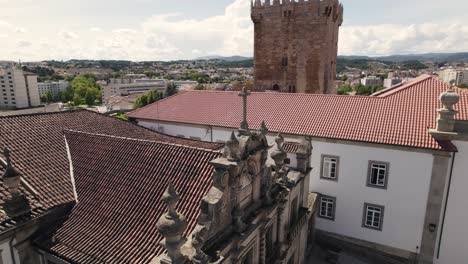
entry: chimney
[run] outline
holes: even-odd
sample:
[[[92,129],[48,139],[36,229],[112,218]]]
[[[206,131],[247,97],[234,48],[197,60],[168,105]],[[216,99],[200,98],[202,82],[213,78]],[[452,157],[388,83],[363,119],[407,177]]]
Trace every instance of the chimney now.
[[[29,204],[25,196],[21,193],[19,189],[21,185],[21,176],[19,172],[13,167],[11,160],[9,148],[5,147],[3,151],[4,156],[6,160],[6,169],[3,176],[3,183],[10,195],[5,202],[3,208],[6,214],[11,218],[16,218],[30,213],[31,209]]]
[[[438,114],[437,126],[436,131],[439,132],[446,132],[451,133],[455,132],[455,121],[454,117],[458,112],[452,107],[460,101],[460,97],[453,89],[452,84],[448,89],[448,90],[440,95],[440,101],[445,107],[437,110]]]
[[[158,231],[165,237],[160,243],[167,251],[167,255],[161,260],[161,264],[181,264],[185,263],[187,259],[181,252],[181,247],[187,240],[181,236],[187,227],[187,219],[176,211],[176,207],[179,197],[173,185],[170,181],[168,187],[161,200],[167,205],[168,211],[164,214],[161,217],[158,221],[157,226]]]

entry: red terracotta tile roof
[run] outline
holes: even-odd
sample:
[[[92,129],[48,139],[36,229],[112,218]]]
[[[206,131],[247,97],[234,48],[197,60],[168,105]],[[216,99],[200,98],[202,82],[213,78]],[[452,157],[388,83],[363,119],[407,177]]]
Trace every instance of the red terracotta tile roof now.
[[[428,75],[424,75],[400,87],[373,97],[306,94],[268,93],[253,93],[248,99],[248,122],[252,128],[258,129],[261,121],[265,120],[266,126],[273,132],[279,132],[325,138],[337,139],[433,149],[443,149],[428,132],[428,128],[435,128],[437,116],[436,110],[442,106],[438,99],[439,95],[447,89],[449,85]],[[239,127],[242,117],[242,104],[241,99],[236,92],[194,91],[187,91],[132,112],[127,115],[132,118],[207,125],[234,128]],[[454,107],[460,111],[456,118],[462,120],[468,120],[468,92],[455,88],[461,97],[461,102]]]
[[[211,187],[213,169],[210,161],[221,156],[221,152],[164,143],[74,132],[65,132],[72,159],[78,202],[69,216],[58,229],[53,231],[51,240],[47,243],[42,240],[37,243],[54,254],[74,263],[147,263],[165,250],[158,244],[162,238],[156,229],[156,224],[160,216],[168,209],[160,199],[171,180],[180,196],[178,211],[187,217],[188,223],[186,234],[192,233],[198,219],[201,200]]]
[[[22,172],[25,180],[33,186],[38,193],[38,197],[42,204],[48,208],[74,200],[70,178],[70,171],[63,131],[68,129],[86,132],[112,135],[190,145],[195,147],[210,148],[220,148],[221,144],[196,141],[163,135],[139,126],[114,118],[84,110],[43,114],[37,114],[16,116],[0,117],[0,147],[7,146],[11,149],[12,159],[15,163],[16,168]]]

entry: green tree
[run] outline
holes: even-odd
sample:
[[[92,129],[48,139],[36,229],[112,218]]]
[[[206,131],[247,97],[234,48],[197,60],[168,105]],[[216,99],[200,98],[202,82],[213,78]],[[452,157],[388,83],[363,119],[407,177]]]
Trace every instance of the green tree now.
[[[45,96],[46,98],[46,102],[49,103],[54,101],[54,96],[52,92],[53,91],[48,90]]]
[[[348,83],[346,83],[342,85],[338,88],[337,93],[339,95],[349,95],[353,90],[352,86]]]
[[[140,96],[135,102],[133,107],[135,108],[133,109],[137,109],[143,107],[147,105],[148,97],[145,93],[144,95]]]
[[[167,97],[177,94],[178,90],[177,92],[177,87],[174,82],[172,82],[168,84],[166,88],[165,94]]]
[[[96,90],[92,88],[88,88],[88,89],[85,95],[84,99],[86,104],[89,105],[94,105],[96,100],[96,94],[97,94]]]
[[[205,86],[203,84],[199,84],[193,89],[196,90],[206,90]]]
[[[75,106],[79,106],[82,102],[82,99],[80,95],[79,94],[75,94],[73,97],[73,103]]]

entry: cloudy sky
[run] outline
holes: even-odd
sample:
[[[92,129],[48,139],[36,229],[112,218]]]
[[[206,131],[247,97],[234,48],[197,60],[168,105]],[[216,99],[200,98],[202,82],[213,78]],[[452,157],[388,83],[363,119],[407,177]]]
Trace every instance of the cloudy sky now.
[[[0,60],[44,60],[48,59],[65,60],[74,58],[81,59],[169,60],[178,59],[186,59],[215,54],[252,56],[253,40],[253,26],[250,20],[250,0],[38,0],[0,0]],[[345,20],[340,33],[339,54],[344,55],[379,55],[438,52],[468,51],[468,0],[341,0],[345,8]]]

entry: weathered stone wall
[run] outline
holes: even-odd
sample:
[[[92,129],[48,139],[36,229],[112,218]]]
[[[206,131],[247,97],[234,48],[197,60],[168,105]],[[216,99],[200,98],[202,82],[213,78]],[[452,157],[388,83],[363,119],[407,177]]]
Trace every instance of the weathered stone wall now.
[[[283,0],[281,4],[279,0],[268,0],[264,2],[256,1],[252,8],[251,14],[255,29],[254,50],[255,76],[255,90],[279,90],[283,92],[318,93],[335,93],[333,84],[336,74],[336,69],[338,34],[343,18],[343,8],[338,0],[315,0],[292,2],[288,0]]]

